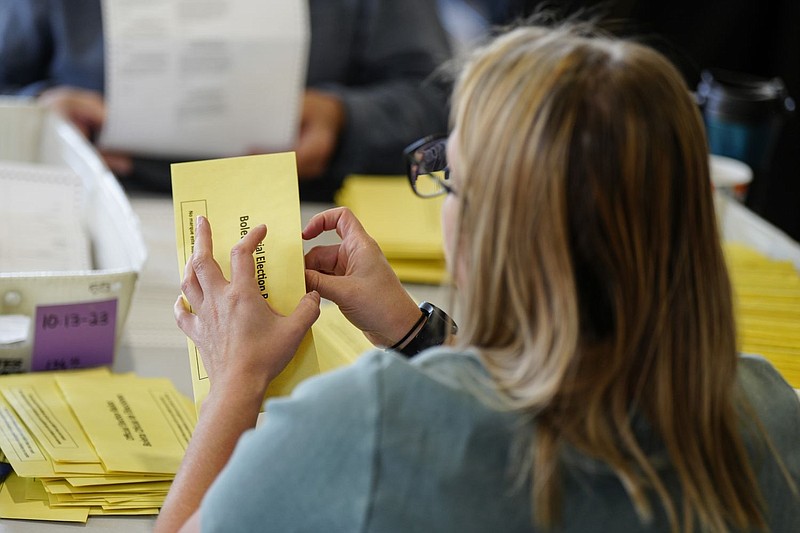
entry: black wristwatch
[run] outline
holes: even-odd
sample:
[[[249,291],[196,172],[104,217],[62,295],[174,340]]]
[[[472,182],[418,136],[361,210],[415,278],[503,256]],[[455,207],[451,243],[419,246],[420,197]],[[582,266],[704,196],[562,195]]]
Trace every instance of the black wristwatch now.
[[[430,347],[437,346],[443,344],[448,337],[457,333],[458,328],[454,321],[443,311],[429,302],[422,302],[419,306],[422,315],[421,319],[423,322],[416,334],[406,345],[401,348],[393,348],[397,351],[409,358]],[[411,331],[420,326],[418,322]],[[406,339],[405,338],[399,342],[401,343]]]

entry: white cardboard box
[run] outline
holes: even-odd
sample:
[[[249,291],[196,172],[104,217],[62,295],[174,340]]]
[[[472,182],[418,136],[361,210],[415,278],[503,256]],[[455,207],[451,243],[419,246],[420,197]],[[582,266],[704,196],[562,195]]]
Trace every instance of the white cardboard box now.
[[[54,114],[36,106],[5,99],[0,101],[0,163],[59,170],[77,175],[76,195],[81,226],[88,237],[89,248],[88,268],[62,271],[39,270],[20,272],[0,271],[0,373],[35,370],[71,368],[111,364],[121,338],[138,276],[146,258],[146,251],[138,219],[133,212],[122,188],[94,149],[73,126]],[[7,201],[19,190],[10,179],[0,178],[0,194]],[[30,249],[39,250],[36,235],[31,235]],[[40,250],[43,257],[52,252],[43,244]],[[44,208],[41,217],[48,217]],[[0,255],[4,247],[0,241]]]

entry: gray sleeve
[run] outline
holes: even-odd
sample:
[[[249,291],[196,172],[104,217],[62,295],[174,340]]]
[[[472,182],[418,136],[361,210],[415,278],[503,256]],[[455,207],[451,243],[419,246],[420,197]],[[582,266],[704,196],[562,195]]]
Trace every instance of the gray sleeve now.
[[[51,52],[51,36],[46,14],[46,2],[39,0],[4,0],[0,5],[0,94],[28,96],[35,96],[50,85],[47,79]]]
[[[435,2],[428,0],[375,0],[363,2],[356,29],[348,83],[331,84],[323,88],[337,93],[345,104],[347,121],[330,174],[343,176],[355,172],[363,173],[394,174],[404,172],[402,149],[412,141],[429,134],[447,132],[449,83],[434,73],[451,55],[448,37],[441,24]]]
[[[203,532],[263,530],[266,523],[271,531],[360,531],[366,517],[370,499],[374,457],[380,412],[378,388],[382,357],[365,355],[353,366],[310,379],[299,386],[290,397],[268,401],[263,424],[242,436],[229,463],[206,494],[201,506],[201,523]]]

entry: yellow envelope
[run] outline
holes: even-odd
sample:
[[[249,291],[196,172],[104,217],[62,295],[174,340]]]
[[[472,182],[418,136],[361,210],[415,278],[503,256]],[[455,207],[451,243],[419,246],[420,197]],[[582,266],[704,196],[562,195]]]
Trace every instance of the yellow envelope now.
[[[104,504],[101,508],[105,511],[121,511],[117,514],[139,514],[137,513],[142,507],[140,504],[134,503],[132,504]],[[156,514],[154,513],[144,513],[147,514]]]
[[[129,475],[117,474],[113,476],[104,476],[66,477],[62,478],[74,487],[92,487],[99,488],[106,485],[129,484],[164,482],[170,482],[175,477],[171,475],[166,476],[152,475]]]
[[[86,523],[89,513],[89,506],[65,508],[53,508],[49,506],[48,502],[36,499],[30,500],[26,499],[26,480],[19,477],[12,472],[0,488],[0,517],[10,519],[44,520],[78,522]]]
[[[174,474],[183,457],[194,427],[194,416],[186,410],[184,400],[167,378],[138,378],[108,376],[104,380],[65,375],[56,378],[59,387],[96,451],[106,470],[112,472]]]
[[[437,285],[447,282],[449,278],[445,262],[444,260],[417,260],[407,259],[387,258],[390,265],[397,275],[403,282],[410,283]]]
[[[127,516],[150,515],[155,515],[159,514],[160,510],[158,507],[133,509],[105,509],[97,507],[92,507],[89,511],[89,516]]]
[[[211,223],[214,241],[214,256],[226,276],[230,277],[230,250],[250,228],[262,223],[268,226],[268,235],[255,254],[256,278],[264,298],[280,313],[287,314],[293,311],[305,292],[304,264],[297,178],[294,153],[273,154],[176,164],[172,164],[172,188],[179,269],[182,278],[185,265],[193,250],[195,234],[194,226],[197,215],[205,215]],[[268,389],[267,396],[287,394],[302,380],[319,372],[313,337],[310,332],[302,342],[293,360]],[[208,377],[197,348],[188,341],[194,395],[197,409],[209,390]]]
[[[23,478],[25,481],[25,498],[28,500],[33,500],[48,501],[48,495],[40,478]]]
[[[98,462],[94,463],[72,463],[52,461],[53,469],[56,474],[60,476],[83,474],[90,475],[103,475],[108,474],[98,458]]]
[[[313,327],[320,367],[322,372],[350,364],[366,351],[374,348],[361,331],[347,320],[335,304],[329,303],[322,305],[319,318]]]
[[[800,387],[800,275],[792,262],[769,258],[749,246],[729,241],[724,247],[734,293],[734,304],[740,348],[742,352],[762,355],[770,361],[793,387]]]
[[[57,386],[53,374],[42,375],[30,374],[10,376],[0,382],[0,391],[47,453],[56,462],[94,463],[100,468],[99,459]],[[59,471],[54,464],[55,471]]]
[[[337,204],[349,207],[359,218],[369,233],[380,245],[387,257],[395,258],[441,260],[443,256],[441,224],[441,209],[443,197],[425,199],[417,197],[410,188],[407,178],[403,176],[375,176],[351,175],[346,178],[336,197]]]
[[[36,440],[16,414],[14,410],[4,399],[0,398],[0,446],[13,469],[20,477],[54,477],[55,473],[48,457],[44,454]]]
[[[57,386],[55,380],[58,372],[39,372],[4,376],[0,380],[0,392],[14,409],[47,454],[54,462],[55,472],[61,472],[58,467],[59,462],[76,463],[95,463],[95,469],[100,468],[99,473],[103,472],[96,454]],[[67,373],[71,375],[79,375],[84,377],[109,375],[108,368],[96,369]],[[80,472],[75,470],[66,470],[70,472]]]
[[[164,494],[168,491],[171,486],[171,481],[166,481],[142,483],[122,483],[103,485],[77,487],[62,479],[55,479],[51,480],[43,480],[43,485],[50,494],[70,494],[74,495],[81,494],[117,494],[124,493],[131,497],[130,494],[145,493],[153,493],[158,492]]]

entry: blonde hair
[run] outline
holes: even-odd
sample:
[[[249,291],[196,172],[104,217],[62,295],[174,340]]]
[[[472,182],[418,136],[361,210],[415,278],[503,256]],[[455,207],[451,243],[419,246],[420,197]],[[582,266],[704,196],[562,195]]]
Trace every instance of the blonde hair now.
[[[712,198],[705,138],[699,113],[679,73],[662,55],[637,43],[579,35],[573,30],[527,27],[514,29],[476,52],[457,81],[451,118],[457,128],[460,209],[458,260],[465,262],[468,278],[458,294],[461,313],[458,343],[478,348],[495,382],[514,407],[529,413],[535,419],[535,438],[531,446],[532,504],[537,523],[550,527],[560,521],[559,452],[565,443],[607,463],[620,479],[642,519],[653,517],[651,496],[655,493],[675,530],[765,527],[763,504],[740,432],[735,383],[737,359],[731,290],[720,244]],[[663,441],[682,492],[679,502],[672,499],[661,476],[632,430],[633,416],[643,416]]]

